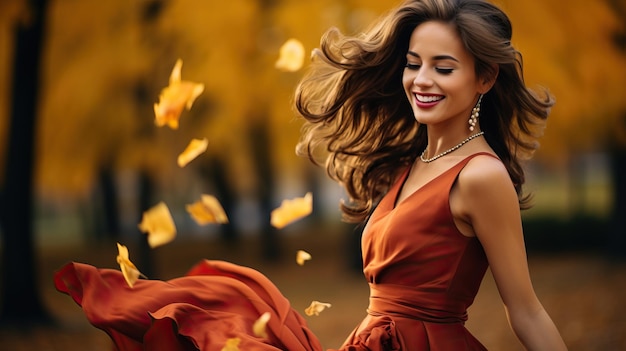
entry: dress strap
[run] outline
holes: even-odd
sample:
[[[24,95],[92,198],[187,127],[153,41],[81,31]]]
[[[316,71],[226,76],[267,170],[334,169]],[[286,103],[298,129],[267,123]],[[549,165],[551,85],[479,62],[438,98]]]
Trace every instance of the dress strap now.
[[[498,156],[488,152],[483,152],[480,152],[469,155],[462,161],[460,162],[468,161],[474,158],[474,157],[483,155],[490,156],[496,159],[500,160],[500,158]]]
[[[453,169],[457,169],[457,176],[460,171],[474,158],[478,156],[489,156],[498,160],[498,161],[502,162],[498,156],[488,152],[480,152],[473,154],[469,155],[452,167],[447,171],[451,171]]]

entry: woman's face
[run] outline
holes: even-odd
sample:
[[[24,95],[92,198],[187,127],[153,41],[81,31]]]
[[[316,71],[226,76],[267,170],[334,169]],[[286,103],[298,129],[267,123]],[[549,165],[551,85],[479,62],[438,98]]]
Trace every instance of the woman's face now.
[[[429,125],[467,123],[472,109],[477,101],[479,95],[485,87],[479,80],[475,73],[475,64],[473,56],[466,50],[453,26],[442,22],[434,21],[427,21],[416,27],[411,35],[406,59],[407,63],[403,73],[403,85],[417,121]]]

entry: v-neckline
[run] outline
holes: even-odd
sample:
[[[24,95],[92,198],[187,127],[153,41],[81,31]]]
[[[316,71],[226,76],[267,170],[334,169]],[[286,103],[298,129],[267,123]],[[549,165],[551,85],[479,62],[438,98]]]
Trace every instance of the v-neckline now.
[[[415,196],[415,194],[420,192],[434,182],[440,178],[460,165],[467,160],[479,155],[485,154],[490,156],[495,157],[495,156],[487,152],[480,152],[473,154],[469,155],[458,162],[449,168],[445,170],[417,188],[400,201],[398,201],[401,192],[408,178],[412,168],[412,165],[408,167],[403,173],[402,177],[398,181],[399,185],[395,189],[396,192],[393,197],[393,201],[392,205],[391,210],[395,210],[398,206]]]
[[[432,183],[446,174],[459,165],[459,164],[464,161],[460,161],[460,162],[447,169],[441,173],[437,175],[410,193],[403,199],[399,201],[399,197],[411,171],[411,167],[408,167],[404,173],[394,196],[394,200],[392,206],[392,210],[396,209],[397,207],[411,198],[417,193],[421,192],[421,190],[427,187]]]

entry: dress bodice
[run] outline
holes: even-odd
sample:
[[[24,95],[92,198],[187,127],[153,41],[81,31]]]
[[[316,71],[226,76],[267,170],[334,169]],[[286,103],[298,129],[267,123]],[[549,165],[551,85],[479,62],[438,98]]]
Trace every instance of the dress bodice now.
[[[438,321],[466,321],[466,308],[473,302],[488,265],[486,257],[478,239],[462,235],[455,225],[449,203],[449,194],[460,172],[471,159],[479,154],[475,154],[466,158],[430,181],[396,204],[401,189],[409,173],[408,168],[399,178],[376,208],[368,222],[363,234],[362,242],[364,273],[372,292],[370,309],[377,309],[385,306],[382,312],[389,313],[392,305],[397,307],[397,313],[405,313],[419,319]],[[390,295],[390,285],[394,289],[400,289],[402,293],[386,302],[380,302]]]

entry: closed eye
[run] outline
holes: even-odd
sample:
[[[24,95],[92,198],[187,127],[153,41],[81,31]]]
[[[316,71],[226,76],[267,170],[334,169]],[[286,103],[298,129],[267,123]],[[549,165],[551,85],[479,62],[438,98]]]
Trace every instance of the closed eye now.
[[[421,66],[422,65],[416,64],[407,63],[405,66],[407,69],[414,70],[418,70]]]
[[[451,68],[436,68],[436,71],[441,74],[451,74],[453,71],[453,69]]]

